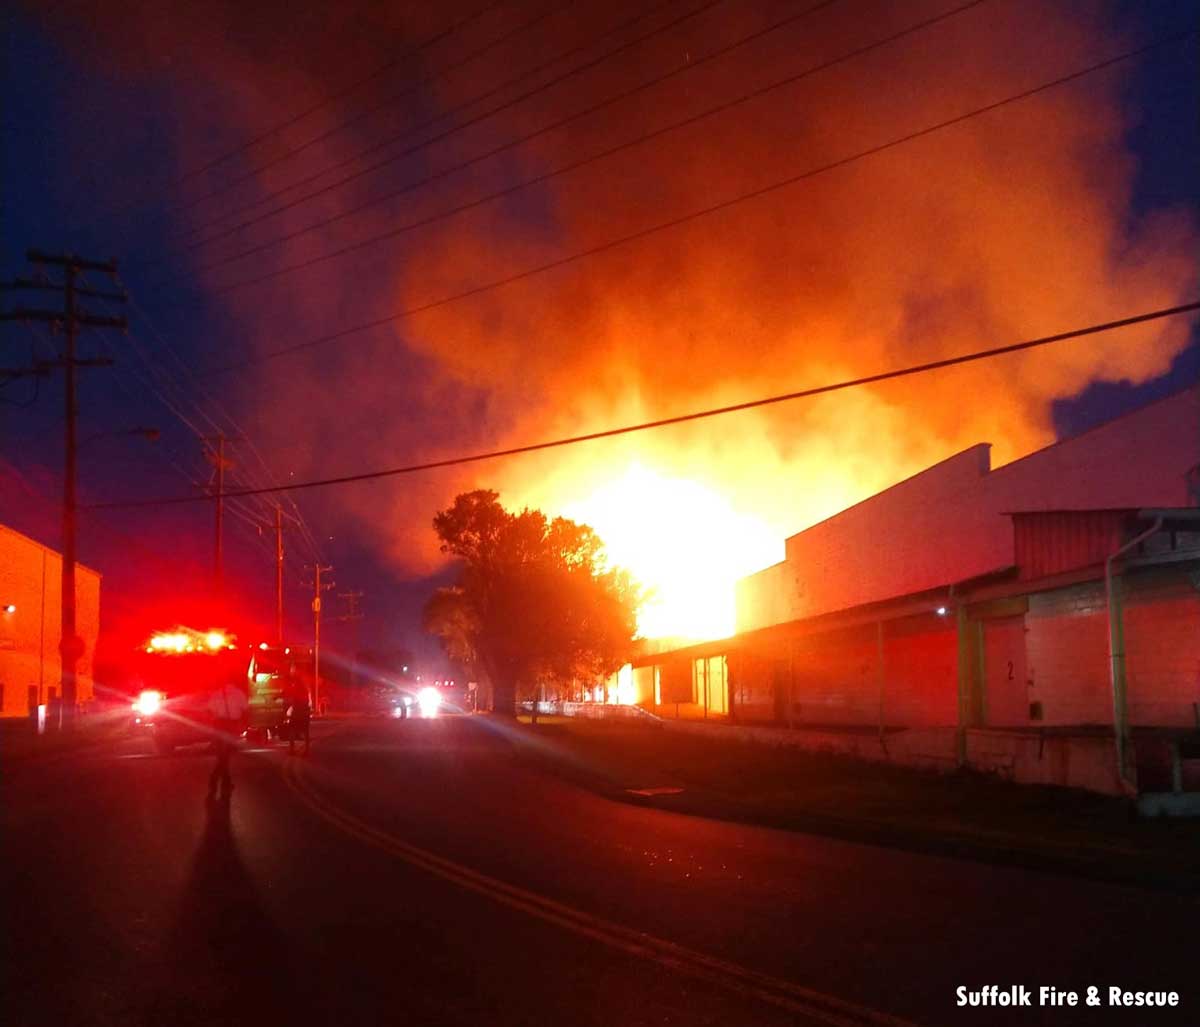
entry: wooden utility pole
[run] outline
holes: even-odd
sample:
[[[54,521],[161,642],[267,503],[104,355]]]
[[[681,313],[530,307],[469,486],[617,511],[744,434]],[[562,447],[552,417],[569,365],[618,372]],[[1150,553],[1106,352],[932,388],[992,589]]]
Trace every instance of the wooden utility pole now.
[[[62,520],[61,625],[60,729],[69,730],[74,727],[77,702],[77,672],[84,645],[77,632],[76,598],[77,526],[77,367],[112,365],[109,359],[82,359],[76,353],[80,327],[111,327],[125,329],[128,321],[122,316],[95,315],[80,310],[76,302],[83,297],[123,303],[128,298],[124,291],[111,292],[92,289],[81,285],[78,279],[83,272],[92,271],[116,275],[117,262],[89,260],[72,254],[52,254],[30,249],[26,257],[33,265],[49,265],[63,268],[63,281],[57,284],[42,275],[33,279],[17,279],[5,285],[7,289],[52,291],[63,295],[62,310],[18,308],[0,315],[0,320],[39,321],[48,322],[62,330],[65,342],[63,353],[53,361],[37,362],[32,372],[59,366],[64,370],[64,472]]]
[[[265,531],[273,531],[274,539],[275,571],[275,601],[276,643],[282,645],[284,640],[284,560],[285,552],[283,538],[283,532],[292,526],[284,523],[285,518],[298,525],[296,519],[284,513],[281,506],[275,505],[272,521],[256,521],[260,535]]]
[[[312,707],[314,714],[319,714],[320,686],[319,670],[320,664],[320,623],[322,602],[321,597],[322,593],[336,587],[332,581],[322,582],[322,574],[333,572],[333,567],[316,563],[313,568],[314,572],[312,585],[314,590],[314,597],[312,601],[312,607],[314,622],[313,669],[313,688]]]
[[[215,468],[215,477],[211,486],[215,507],[214,530],[214,585],[217,595],[221,594],[223,582],[223,515],[225,484],[225,471],[233,466],[232,461],[226,458],[225,444],[232,440],[222,433],[216,435],[203,437],[202,441],[210,445],[205,456]]]
[[[283,568],[284,560],[283,537],[282,508],[277,505],[274,512],[276,575],[276,640],[278,645],[283,645]]]
[[[353,647],[351,655],[355,667],[357,668],[361,643],[360,634],[360,625],[364,617],[360,605],[364,592],[360,590],[338,593],[338,598],[346,602],[347,610],[336,618],[338,622],[353,624]],[[356,668],[355,676],[357,682],[358,673]]]

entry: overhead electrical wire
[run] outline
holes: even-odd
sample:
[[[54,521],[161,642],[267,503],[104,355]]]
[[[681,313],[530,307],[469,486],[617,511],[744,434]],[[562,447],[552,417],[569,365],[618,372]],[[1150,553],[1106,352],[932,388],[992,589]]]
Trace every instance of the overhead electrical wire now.
[[[202,384],[199,388],[226,423],[216,420],[199,400],[185,395],[177,382],[159,368],[147,348],[139,342],[136,332],[121,333],[146,370],[144,374],[135,366],[129,365],[128,369],[149,393],[199,440],[205,440],[205,430],[192,417],[205,421],[214,432],[223,433],[229,430],[248,447],[257,460],[265,476],[245,475],[252,485],[273,477],[261,454],[236,420]],[[188,370],[186,363],[168,340],[159,333],[146,311],[138,304],[136,298],[126,292],[126,302],[154,336],[158,352],[169,354],[184,371]],[[299,527],[314,560],[321,560],[320,547],[294,500],[287,496],[287,502],[293,512],[288,517]],[[263,500],[260,515],[267,520],[274,513],[274,505]],[[171,465],[191,483],[196,484],[177,461]],[[114,380],[119,388],[133,399],[132,394],[117,375]],[[114,367],[119,373],[122,366],[118,364]]]
[[[352,116],[324,130],[315,136],[260,162],[251,170],[227,180],[209,192],[176,205],[173,210],[183,211],[220,196],[285,161],[290,160],[312,147],[358,124],[377,113],[395,105],[399,100],[415,94],[523,33],[573,6],[569,1],[543,10],[446,67],[420,78],[410,86],[372,106],[361,109]]]
[[[348,244],[333,251],[276,269],[256,278],[216,287],[213,291],[218,294],[343,256],[450,217],[555,178],[689,126],[877,50],[983,4],[989,0],[969,0],[963,4],[880,39],[699,112],[588,156],[452,208]],[[209,271],[290,241],[420,187],[436,179],[483,161],[600,110],[679,74],[690,71],[708,61],[723,56],[753,40],[830,6],[838,0],[824,0],[817,4],[738,41],[554,123],[396,191],[377,197],[310,225],[197,267],[195,271]]]
[[[421,52],[435,45],[470,23],[505,5],[509,0],[495,0],[453,22],[446,28],[418,43],[401,51],[389,60],[331,93],[324,95],[315,102],[265,129],[227,151],[183,172],[165,184],[169,188],[179,187],[249,150],[350,95],[366,85],[384,76]],[[144,206],[144,201],[138,201],[128,207],[114,212],[118,213]]]
[[[228,427],[246,446],[256,461],[262,473],[269,480],[272,476],[272,472],[252,438],[223,403],[204,385],[200,383],[199,388],[202,395],[211,405],[217,416],[223,419]],[[186,374],[191,370],[178,351],[158,328],[143,307],[139,304],[134,296],[130,294],[128,302],[130,306],[146,325],[161,349],[172,357],[179,368]],[[322,558],[319,543],[296,503],[289,499],[292,518],[297,524],[310,548],[310,555],[319,562]],[[224,430],[223,426],[206,414],[202,405],[197,402],[196,407],[213,428],[219,431]]]
[[[377,151],[408,140],[419,132],[466,110],[505,91],[515,85],[585,51],[608,37],[619,33],[675,4],[678,0],[664,0],[658,4],[640,9],[634,14],[582,43],[574,45],[533,67],[525,70],[464,101],[449,107],[430,118],[414,125],[397,135],[386,137],[316,172],[278,188],[244,205],[222,212],[209,221],[190,230],[193,237],[232,217],[236,217],[294,190],[313,183],[362,159]],[[200,246],[229,234],[223,232],[194,242],[190,247],[180,247],[167,252],[184,252],[193,246]],[[233,227],[233,232],[255,222],[249,221]],[[543,88],[549,88],[552,83],[543,83]]]
[[[529,90],[449,128],[444,131],[326,185],[310,193],[181,248],[185,251],[204,246],[340,188],[360,178],[454,136],[613,58],[706,12],[729,1],[709,0],[666,24],[624,43]],[[328,224],[333,223],[369,207],[412,191],[584,117],[707,62],[747,43],[832,5],[840,0],[822,0],[814,6],[789,16],[717,52],[680,65],[666,73],[540,129],[515,141],[506,143],[486,153],[446,168],[356,207],[316,223],[300,232],[289,234],[268,244],[274,245]],[[206,270],[240,259],[267,247],[259,246],[199,267],[195,270]],[[443,114],[432,121],[444,120]],[[328,170],[315,177],[323,177]]]
[[[327,478],[275,485],[268,488],[231,491],[228,495],[234,497],[294,491],[369,481],[494,460],[657,429],[893,380],[1042,347],[1060,342],[1098,334],[1200,310],[1200,299],[1127,317],[1002,346],[979,350],[846,380],[623,426],[500,449],[463,455],[380,470],[348,474]],[[169,506],[196,502],[206,497],[175,496],[161,498],[88,504],[88,509],[126,509]]]
[[[228,432],[247,448],[258,464],[261,472],[242,472],[253,483],[272,480],[272,472],[250,436],[221,402],[202,383],[199,387],[202,394],[212,406],[215,416],[210,415],[201,401],[184,397],[179,389],[174,389],[175,401],[168,398],[154,382],[146,382],[147,387],[201,440],[206,433],[178,409],[177,404],[185,406],[189,404],[199,417],[206,422],[213,431],[220,433]],[[128,301],[131,308],[154,337],[158,350],[172,357],[177,365],[186,373],[189,367],[172,344],[157,328],[147,313],[131,294]],[[314,534],[294,500],[289,497],[286,500],[291,512],[288,516],[298,527],[312,559],[318,561],[322,559],[321,548]],[[134,333],[129,333],[129,340],[151,376],[160,380],[163,386],[175,386],[176,381],[164,373],[155,374],[156,368],[148,353],[138,342]],[[269,504],[260,511],[260,516],[267,518],[273,515],[274,506]]]
[[[114,364],[112,381],[122,393],[135,403],[143,397],[136,394],[123,380],[122,374],[128,373],[139,382],[144,390],[153,394],[164,407],[197,438],[203,438],[203,429],[194,423],[156,384],[153,377],[153,365],[138,346],[135,350],[146,367],[146,374],[133,365]],[[226,507],[231,516],[253,541],[261,541],[266,517],[261,507],[264,502],[270,512],[274,510],[274,504],[260,496],[249,498],[261,500],[257,510],[235,498],[230,498]],[[167,466],[193,488],[203,488],[198,482],[199,477],[183,469],[192,462],[172,447],[166,447],[171,453],[164,452],[164,444],[157,440],[151,447]],[[296,566],[290,549],[285,549],[285,563],[291,573],[299,577],[302,568]],[[204,419],[214,424],[197,404],[196,408]],[[211,502],[214,497],[210,494],[198,497]],[[115,355],[110,346],[107,355]],[[133,340],[130,333],[126,338]]]
[[[604,242],[468,288],[320,336],[212,368],[202,368],[193,373],[195,377],[210,377],[277,359],[394,323],[520,282],[741,205],[936,133],[1088,76],[1102,70],[1197,34],[1197,29],[1189,29],[1105,59],[952,117],[903,134],[845,156],[678,216],[658,222]]]

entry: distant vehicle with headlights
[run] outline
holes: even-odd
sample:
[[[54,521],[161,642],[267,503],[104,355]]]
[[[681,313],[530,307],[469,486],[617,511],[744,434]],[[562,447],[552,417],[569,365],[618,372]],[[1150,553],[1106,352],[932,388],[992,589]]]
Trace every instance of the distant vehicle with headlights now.
[[[266,644],[242,648],[232,634],[217,630],[202,632],[181,628],[152,636],[134,656],[132,713],[134,730],[151,737],[158,751],[168,754],[178,747],[212,739],[208,701],[213,690],[229,682],[246,689],[248,701],[248,735],[257,738],[287,737],[288,710],[297,689],[308,689],[302,673],[306,658],[303,650]]]
[[[462,712],[448,688],[441,681],[426,685],[411,683],[404,686],[376,686],[372,703],[373,709],[395,719],[422,718],[428,719],[452,712]]]

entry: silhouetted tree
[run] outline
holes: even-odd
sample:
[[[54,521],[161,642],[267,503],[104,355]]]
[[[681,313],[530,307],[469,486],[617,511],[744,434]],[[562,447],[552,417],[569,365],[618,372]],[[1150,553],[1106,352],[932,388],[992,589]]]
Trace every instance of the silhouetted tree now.
[[[436,514],[433,523],[443,551],[463,561],[456,584],[437,591],[425,605],[425,629],[438,636],[452,659],[484,672],[492,685],[492,709],[510,715],[519,694],[537,699],[546,683],[606,676],[628,660],[636,626],[637,589],[625,571],[607,566],[601,541],[591,528],[561,517],[549,521],[540,510],[505,511],[495,491],[478,490],[458,495],[453,506]]]

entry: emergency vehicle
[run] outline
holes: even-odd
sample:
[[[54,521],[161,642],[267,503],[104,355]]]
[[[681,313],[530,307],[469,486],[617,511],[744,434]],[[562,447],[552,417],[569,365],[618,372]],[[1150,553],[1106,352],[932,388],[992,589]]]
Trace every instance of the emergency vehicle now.
[[[179,746],[212,739],[212,717],[207,708],[212,691],[229,682],[246,690],[248,699],[247,735],[263,740],[286,736],[288,709],[300,695],[306,700],[309,686],[302,672],[307,654],[302,648],[272,646],[266,643],[243,647],[230,632],[220,630],[198,631],[183,627],[154,635],[133,655],[131,683],[133,728],[150,736],[160,752],[169,753]]]

